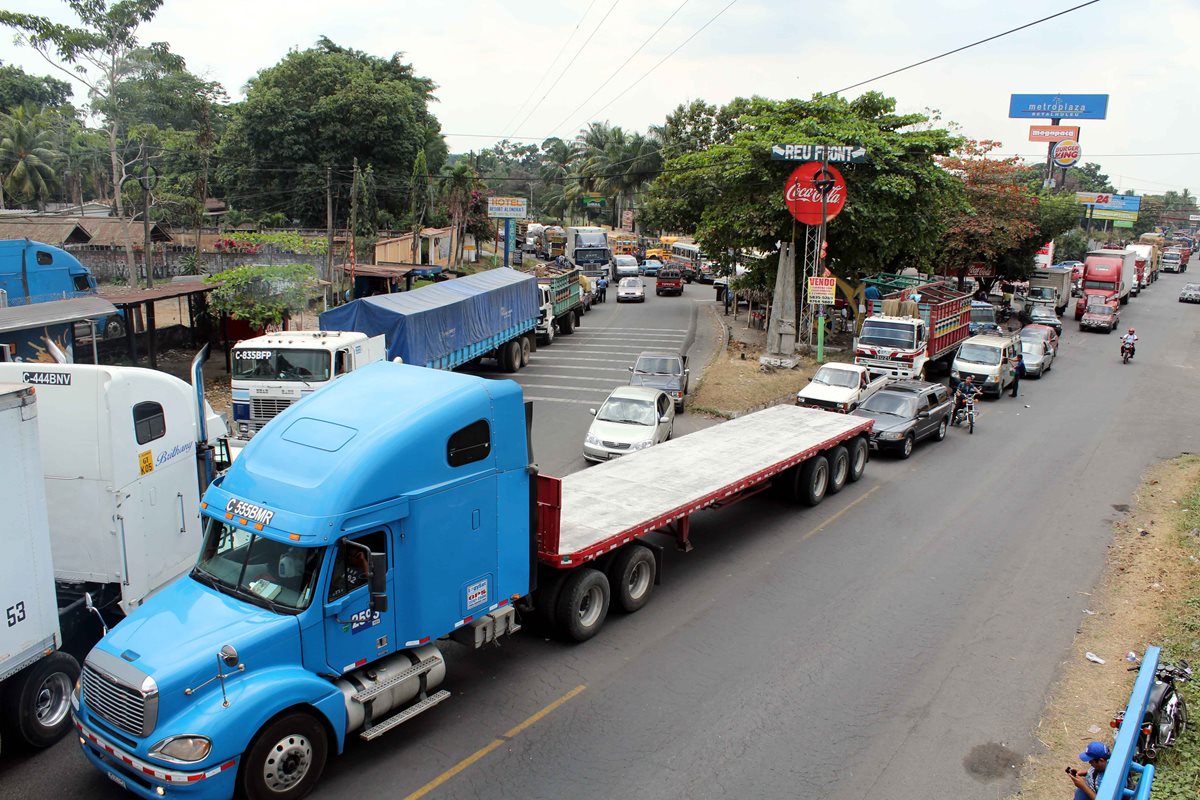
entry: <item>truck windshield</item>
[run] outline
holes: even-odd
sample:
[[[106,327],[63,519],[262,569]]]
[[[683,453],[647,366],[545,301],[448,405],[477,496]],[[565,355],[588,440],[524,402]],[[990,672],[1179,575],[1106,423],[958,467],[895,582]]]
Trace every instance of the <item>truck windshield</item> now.
[[[1054,300],[1054,294],[1052,289],[1047,287],[1030,287],[1028,295],[1029,297],[1035,299],[1041,299]]]
[[[332,356],[330,352],[322,350],[275,349],[265,348],[234,348],[233,353],[233,380],[246,380],[323,382],[330,380]]]
[[[858,341],[863,344],[898,349],[913,349],[917,346],[915,325],[901,322],[891,322],[868,319],[864,324]]]
[[[191,573],[192,578],[215,589],[280,613],[296,613],[307,608],[313,596],[323,551],[318,548],[306,548],[275,541],[208,517],[204,544],[199,561]]]
[[[605,248],[587,249],[582,249],[577,247],[574,252],[574,261],[576,265],[597,264],[608,264],[610,257],[609,250]]]
[[[976,344],[967,342],[962,345],[957,356],[957,360],[965,362],[986,365],[999,365],[1001,358],[1001,354],[999,348]]]
[[[970,314],[970,321],[974,323],[985,323],[996,324],[996,319],[994,307],[972,307]]]
[[[1085,280],[1083,283],[1083,289],[1094,289],[1109,290],[1114,287],[1114,283],[1111,281]]]
[[[680,366],[678,360],[667,357],[649,357],[645,358],[639,358],[635,367],[635,372],[650,374],[677,375],[681,373]]]
[[[843,388],[856,388],[859,384],[860,380],[858,372],[826,365],[819,369],[814,375],[812,379],[814,383]]]
[[[577,249],[582,248],[607,248],[607,237],[605,231],[577,231],[575,235],[575,246]]]

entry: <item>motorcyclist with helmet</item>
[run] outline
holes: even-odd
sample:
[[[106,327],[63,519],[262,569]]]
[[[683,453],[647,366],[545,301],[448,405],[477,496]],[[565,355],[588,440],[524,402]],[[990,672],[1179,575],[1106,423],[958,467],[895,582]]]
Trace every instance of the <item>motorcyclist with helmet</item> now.
[[[1129,327],[1127,333],[1122,338],[1122,346],[1128,345],[1130,349],[1130,356],[1132,357],[1135,353],[1135,344],[1138,338],[1133,327]]]

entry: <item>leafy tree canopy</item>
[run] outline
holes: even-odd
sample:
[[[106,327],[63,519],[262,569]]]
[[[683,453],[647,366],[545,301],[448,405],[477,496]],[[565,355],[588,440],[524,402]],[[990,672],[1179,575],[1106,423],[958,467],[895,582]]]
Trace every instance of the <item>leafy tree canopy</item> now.
[[[778,242],[791,240],[796,227],[784,203],[784,184],[795,164],[770,160],[770,148],[773,143],[855,145],[866,147],[870,163],[838,166],[847,183],[848,198],[844,211],[829,224],[828,254],[833,272],[844,278],[913,266],[930,270],[939,260],[945,208],[961,206],[961,183],[938,165],[935,157],[949,155],[962,141],[943,129],[932,127],[924,114],[897,115],[894,99],[871,91],[851,101],[838,96],[817,96],[810,100],[737,99],[723,109],[693,107],[674,112],[683,120],[668,121],[664,148],[670,143],[690,151],[668,159],[642,204],[641,221],[651,228],[693,234],[709,254],[748,249],[771,253]],[[734,121],[730,107],[740,112]]]
[[[0,111],[6,111],[29,102],[37,106],[58,106],[66,104],[72,95],[72,89],[68,82],[45,76],[37,76],[26,74],[20,67],[12,65],[0,65]]]
[[[398,53],[387,59],[342,47],[323,37],[314,48],[290,51],[278,64],[263,70],[248,83],[245,101],[235,107],[220,149],[223,164],[217,175],[239,207],[266,210],[285,208],[307,225],[324,223],[326,165],[337,168],[341,209],[349,199],[349,168],[354,159],[373,165],[378,177],[378,201],[381,209],[399,214],[407,205],[407,186],[416,155],[423,148],[431,171],[438,171],[447,156],[438,121],[430,111],[435,85],[428,79],[417,76]]]
[[[311,299],[319,293],[318,279],[314,267],[303,264],[283,265],[255,265],[233,268],[205,279],[209,282],[220,282],[219,286],[210,295],[212,305],[218,310],[258,328],[270,325],[280,325],[287,319],[303,310]]]

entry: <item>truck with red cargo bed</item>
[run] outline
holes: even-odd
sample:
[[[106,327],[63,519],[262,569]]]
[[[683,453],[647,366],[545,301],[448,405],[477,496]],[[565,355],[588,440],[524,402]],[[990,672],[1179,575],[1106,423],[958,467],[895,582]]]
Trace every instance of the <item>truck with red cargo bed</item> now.
[[[864,283],[892,291],[869,302],[867,317],[855,342],[855,363],[874,373],[901,379],[925,379],[935,364],[949,364],[963,341],[969,336],[971,296],[945,281],[924,278],[881,275],[866,279]]]

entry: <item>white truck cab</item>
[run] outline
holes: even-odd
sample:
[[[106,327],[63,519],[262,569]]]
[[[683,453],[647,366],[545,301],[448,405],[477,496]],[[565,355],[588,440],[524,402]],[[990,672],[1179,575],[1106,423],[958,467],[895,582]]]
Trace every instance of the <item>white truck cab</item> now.
[[[230,448],[240,449],[267,423],[293,403],[363,365],[386,359],[385,336],[369,337],[362,332],[316,331],[283,331],[241,341],[232,349],[232,398],[233,426],[230,439]]]

